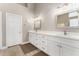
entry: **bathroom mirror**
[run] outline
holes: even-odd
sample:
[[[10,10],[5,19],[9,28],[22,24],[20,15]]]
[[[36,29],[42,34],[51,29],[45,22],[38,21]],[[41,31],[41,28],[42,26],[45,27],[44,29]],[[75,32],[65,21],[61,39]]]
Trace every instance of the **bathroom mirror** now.
[[[59,15],[57,15],[57,27],[61,28],[65,27],[72,28],[79,28],[79,12],[78,11],[74,11],[72,12],[66,13]]]
[[[64,13],[66,14],[58,15],[57,18],[57,27],[68,27],[69,25],[69,20],[68,13]]]
[[[35,20],[34,23],[34,30],[36,30],[36,31],[41,29],[41,20]]]

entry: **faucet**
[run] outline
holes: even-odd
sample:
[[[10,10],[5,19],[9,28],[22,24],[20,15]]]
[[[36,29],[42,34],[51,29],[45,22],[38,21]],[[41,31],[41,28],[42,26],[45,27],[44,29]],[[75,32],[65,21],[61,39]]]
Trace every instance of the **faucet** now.
[[[64,35],[67,35],[67,31],[64,31]]]

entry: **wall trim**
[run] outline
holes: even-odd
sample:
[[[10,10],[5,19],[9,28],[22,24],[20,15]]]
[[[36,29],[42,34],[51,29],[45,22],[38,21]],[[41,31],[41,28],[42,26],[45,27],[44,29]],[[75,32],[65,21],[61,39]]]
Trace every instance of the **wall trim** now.
[[[5,47],[1,47],[0,49],[4,49],[8,48],[6,45]]]
[[[23,45],[29,43],[29,41],[21,43],[21,45]]]
[[[0,49],[5,49],[9,47],[10,46],[6,46],[4,47],[0,47]],[[23,45],[29,43],[29,41],[21,43],[21,45]]]

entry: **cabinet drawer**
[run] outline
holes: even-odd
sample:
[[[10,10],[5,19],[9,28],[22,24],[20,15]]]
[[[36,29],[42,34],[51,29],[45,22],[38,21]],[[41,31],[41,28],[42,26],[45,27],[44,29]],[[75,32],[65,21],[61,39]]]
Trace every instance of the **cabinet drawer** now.
[[[50,36],[48,37],[50,41],[51,40],[52,40],[60,43],[69,45],[75,47],[79,48],[79,41],[77,40],[66,38],[60,37],[56,37]]]
[[[37,34],[37,37],[38,39],[44,37],[40,34]]]
[[[43,43],[47,43],[47,39],[41,39],[42,44]]]
[[[38,34],[37,33],[37,37],[43,39],[47,39],[48,37],[48,35]]]
[[[62,38],[64,39],[60,39],[60,41],[62,44],[66,44],[73,47],[79,48],[79,41],[74,40],[70,39],[68,39]]]
[[[47,52],[47,46],[41,46],[41,50],[45,52]]]
[[[59,38],[54,36],[48,36],[48,38],[46,39],[58,42],[60,42]]]
[[[41,43],[42,44],[47,44],[47,41],[46,40],[42,40]]]
[[[36,38],[36,34],[34,33],[29,33],[29,39],[33,38],[34,40]]]

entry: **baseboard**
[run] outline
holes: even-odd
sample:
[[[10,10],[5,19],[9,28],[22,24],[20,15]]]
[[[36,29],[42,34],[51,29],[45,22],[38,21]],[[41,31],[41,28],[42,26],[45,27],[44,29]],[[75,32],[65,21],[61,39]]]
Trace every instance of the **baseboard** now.
[[[4,49],[8,48],[6,45],[5,47],[1,47],[0,49]]]
[[[21,43],[21,45],[23,45],[29,43],[29,41]],[[9,47],[7,46],[3,47],[0,47],[0,49],[5,49]]]
[[[23,45],[29,43],[29,41],[21,43],[21,45]]]

